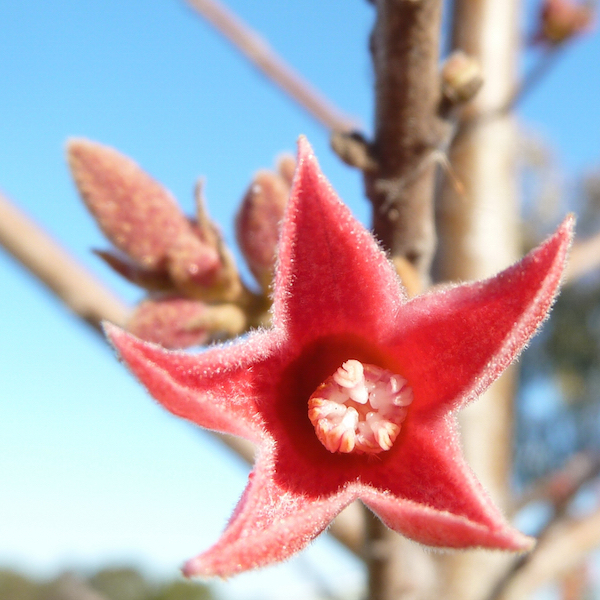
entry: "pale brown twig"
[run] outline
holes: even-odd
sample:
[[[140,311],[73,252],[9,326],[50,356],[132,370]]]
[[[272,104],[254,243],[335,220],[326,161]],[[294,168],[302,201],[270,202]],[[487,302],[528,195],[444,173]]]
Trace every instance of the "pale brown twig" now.
[[[542,585],[558,578],[568,572],[586,558],[589,552],[600,545],[600,509],[596,509],[593,513],[582,519],[563,519],[555,523],[524,564],[507,579],[503,580],[490,597],[490,600],[518,600],[529,597],[531,593]]]
[[[249,60],[271,80],[311,114],[315,118],[329,130],[338,131],[352,131],[357,125],[355,120],[345,115],[335,107],[317,90],[297,73],[272,50],[268,43],[238,17],[216,0],[186,0],[188,4],[204,17],[212,26],[222,34]]]
[[[51,290],[75,314],[97,330],[101,331],[101,320],[107,320],[122,326],[127,318],[129,310],[116,296],[109,291],[65,250],[37,225],[11,203],[6,196],[0,193],[0,244]]]
[[[572,283],[596,269],[600,266],[600,233],[599,233],[588,239],[576,242],[571,250],[566,272],[565,277],[565,283],[568,284]]]
[[[535,500],[545,500],[553,504],[554,512],[537,536],[537,545],[532,552],[519,558],[499,581],[490,595],[489,600],[502,599],[507,592],[512,599],[510,589],[515,586],[519,588],[521,576],[521,572],[531,569],[535,572],[539,571],[537,553],[546,554],[548,540],[554,539],[556,530],[561,531],[566,523],[577,523],[565,516],[572,501],[583,486],[599,475],[600,471],[600,456],[580,453],[571,458],[563,468],[537,483],[526,493],[518,504],[518,508]],[[560,576],[549,571],[548,575],[552,578]],[[600,528],[596,544],[600,544]],[[571,567],[576,566],[577,562],[572,562]],[[569,570],[565,569],[564,574]]]
[[[549,501],[554,507],[555,513],[562,512],[582,486],[600,474],[600,456],[593,454],[582,452],[574,455],[562,468],[534,483],[531,488],[525,491],[512,508],[512,512],[520,509],[532,502],[539,501]]]
[[[431,153],[439,148],[447,136],[447,126],[438,116],[440,93],[438,65],[441,10],[441,0],[377,0],[377,18],[371,38],[371,46],[375,75],[376,111],[375,134],[370,153],[377,166],[364,172],[366,192],[373,206],[373,224],[376,235],[393,257],[402,256],[415,266],[423,280],[427,282],[435,244],[433,217],[434,177],[436,162],[429,160]]]

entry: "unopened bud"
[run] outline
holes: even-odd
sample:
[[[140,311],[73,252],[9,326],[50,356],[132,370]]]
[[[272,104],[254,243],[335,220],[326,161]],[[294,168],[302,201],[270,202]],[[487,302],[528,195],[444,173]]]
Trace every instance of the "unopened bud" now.
[[[472,99],[482,86],[483,81],[480,64],[476,59],[464,53],[463,51],[458,50],[449,55],[442,66],[441,75],[442,94],[450,103],[455,104],[463,103]]]
[[[179,236],[168,252],[168,271],[174,284],[186,297],[205,300],[233,300],[241,290],[241,283],[237,274],[231,265],[224,264],[218,250],[203,242],[193,233]]]
[[[255,177],[244,197],[239,211],[236,218],[236,235],[239,245],[251,271],[264,290],[268,290],[272,280],[276,256],[276,251],[279,235],[279,228],[288,198],[290,189],[288,182],[281,175],[268,171],[260,171]]]
[[[573,37],[589,30],[592,25],[594,14],[591,3],[574,2],[570,0],[544,0],[540,11],[539,22],[539,30],[534,38],[534,42],[540,42],[552,45],[558,45]]]
[[[101,250],[92,251],[117,273],[132,283],[150,291],[174,291],[173,283],[166,270],[147,270],[143,269],[128,259],[113,252]]]
[[[209,333],[204,325],[202,320],[207,308],[202,302],[176,297],[168,297],[160,299],[148,299],[139,304],[134,311],[126,327],[131,333],[144,340],[161,345],[166,348],[173,349],[181,349],[204,344],[209,340]]]
[[[294,156],[290,154],[283,154],[278,158],[277,163],[277,171],[282,178],[287,182],[288,186],[291,187],[296,168],[296,161]]]
[[[182,232],[189,232],[191,227],[172,196],[166,189],[147,174],[133,161],[112,148],[83,139],[74,139],[68,143],[68,160],[76,184],[88,208],[109,240],[144,270],[160,270],[165,268],[167,250]]]

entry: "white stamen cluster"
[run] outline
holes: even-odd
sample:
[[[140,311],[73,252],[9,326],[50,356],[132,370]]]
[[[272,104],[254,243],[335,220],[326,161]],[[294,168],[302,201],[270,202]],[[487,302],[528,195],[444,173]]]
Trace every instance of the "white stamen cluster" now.
[[[350,359],[342,364],[333,375],[325,380],[310,397],[308,415],[315,429],[318,439],[331,452],[354,453],[378,453],[390,449],[397,437],[407,413],[407,406],[413,401],[413,392],[403,377],[380,367]]]

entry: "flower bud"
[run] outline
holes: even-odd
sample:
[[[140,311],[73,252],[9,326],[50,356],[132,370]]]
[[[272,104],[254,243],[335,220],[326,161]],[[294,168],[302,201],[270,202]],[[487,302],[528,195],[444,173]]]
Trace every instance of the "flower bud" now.
[[[463,103],[472,99],[482,86],[483,81],[480,64],[476,59],[464,53],[463,51],[458,50],[449,55],[442,66],[441,75],[442,94],[450,103],[455,104]]]
[[[241,293],[241,284],[237,271],[226,250],[217,229],[208,216],[201,194],[201,184],[196,189],[197,217],[193,222],[184,215],[169,192],[147,174],[133,161],[111,148],[85,140],[70,141],[68,148],[69,163],[77,186],[86,204],[105,234],[126,256],[125,260],[111,252],[99,254],[114,269],[129,280],[150,290],[177,290],[191,299],[214,300],[232,300]]]
[[[166,296],[161,298],[149,298],[138,305],[131,316],[126,327],[129,332],[146,341],[159,344],[168,349],[181,349],[206,344],[216,339],[227,339],[240,334],[246,329],[247,321],[244,312],[237,306],[232,304],[208,305],[200,301],[192,300],[176,296]]]
[[[290,189],[288,181],[281,176],[270,171],[260,171],[256,175],[245,195],[236,218],[236,238],[251,271],[264,290],[268,290],[271,284],[276,257],[276,251],[279,235],[279,225],[282,220]]]
[[[233,265],[224,263],[221,256],[217,250],[199,239],[195,234],[191,233],[179,236],[168,252],[168,272],[173,282],[182,294],[190,298],[206,300],[234,300],[241,291],[241,283]]]
[[[170,193],[140,168],[135,162],[113,149],[87,140],[75,139],[68,143],[68,158],[73,177],[86,205],[107,237],[116,247],[127,255],[140,267],[147,270],[165,269],[167,251],[181,233],[190,231],[190,225]]]
[[[544,0],[541,7],[539,18],[539,31],[534,37],[534,41],[554,45],[558,45],[577,35],[583,33],[591,28],[594,14],[591,4],[571,1],[573,0]]]
[[[141,268],[127,258],[114,252],[101,250],[93,250],[94,253],[116,272],[130,282],[143,288],[150,291],[174,291],[173,282],[166,271],[158,270],[146,270]]]
[[[290,154],[283,154],[278,158],[277,165],[277,171],[282,178],[286,181],[289,187],[291,187],[296,168],[296,161],[294,156]]]
[[[167,298],[145,300],[138,305],[131,316],[126,327],[131,333],[144,340],[158,344],[170,349],[182,349],[192,346],[205,344],[209,338],[209,333],[202,323],[201,319],[207,308],[202,302],[176,297],[165,297]]]

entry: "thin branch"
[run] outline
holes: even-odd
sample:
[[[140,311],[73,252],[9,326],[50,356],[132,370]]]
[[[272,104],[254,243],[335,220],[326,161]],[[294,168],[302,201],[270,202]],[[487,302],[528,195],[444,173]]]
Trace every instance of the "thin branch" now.
[[[357,124],[355,120],[345,115],[334,106],[317,90],[294,70],[269,47],[268,43],[238,17],[216,0],[186,0],[188,4],[204,17],[210,24],[224,36],[254,65],[329,130],[342,132],[356,130]]]
[[[64,303],[68,306],[75,315],[90,324],[98,333],[102,333],[101,324],[105,319],[123,327],[130,310],[96,279],[63,248],[28,217],[13,205],[4,195],[0,192],[0,244]],[[362,512],[359,505],[352,505],[340,514],[329,530],[332,535],[352,552],[359,555],[364,535],[363,528]],[[253,462],[254,452],[253,446],[244,440],[230,436],[214,434],[221,441],[249,463]]]
[[[545,51],[533,68],[526,74],[517,87],[509,100],[503,107],[499,109],[499,116],[513,111],[522,100],[540,83],[556,64],[558,57],[562,54],[561,50],[566,46],[560,45],[558,46],[553,46]]]
[[[125,304],[108,290],[64,249],[37,225],[11,203],[6,196],[0,193],[0,244],[40,280],[65,304],[78,316],[97,330],[101,332],[101,320],[108,320],[119,325],[124,325],[129,311]]]
[[[531,568],[530,564],[538,561],[537,552],[546,553],[547,540],[552,540],[555,536],[555,531],[563,528],[565,523],[572,522],[567,517],[567,511],[572,501],[583,486],[598,476],[600,472],[600,456],[581,453],[572,457],[568,464],[558,471],[539,482],[525,494],[518,504],[519,508],[534,500],[545,500],[553,503],[554,513],[537,536],[537,546],[531,553],[519,557],[499,581],[490,595],[489,600],[504,598],[504,594],[514,585],[513,580],[519,580],[522,572]],[[570,567],[574,567],[578,564],[574,562]],[[533,570],[537,571],[538,567],[534,565]],[[600,536],[596,543],[600,544]]]
[[[568,572],[584,560],[589,552],[600,545],[600,508],[588,516],[580,519],[566,519],[556,523],[523,564],[510,578],[504,579],[488,600],[518,600],[529,597],[531,593],[542,585],[557,579]]]
[[[566,273],[565,283],[569,284],[586,275],[600,266],[600,232],[591,238],[581,241],[576,242],[571,251]]]
[[[511,512],[518,510],[535,501],[547,501],[552,503],[555,513],[562,514],[570,502],[582,487],[600,474],[600,456],[582,452],[575,455],[559,470],[537,482],[519,498]]]
[[[371,48],[375,74],[376,111],[375,134],[371,154],[378,167],[364,173],[367,194],[373,206],[373,225],[376,234],[393,257],[402,256],[415,266],[423,280],[427,282],[435,244],[433,217],[434,177],[436,163],[430,157],[442,144],[448,134],[447,124],[438,117],[440,90],[438,66],[442,0],[377,0],[377,18],[371,38]]]

